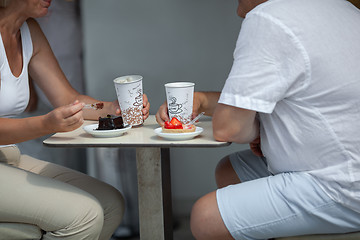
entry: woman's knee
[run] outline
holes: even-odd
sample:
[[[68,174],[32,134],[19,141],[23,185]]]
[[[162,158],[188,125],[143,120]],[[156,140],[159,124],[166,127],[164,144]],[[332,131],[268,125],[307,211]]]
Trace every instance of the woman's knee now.
[[[111,204],[108,209],[105,209],[105,219],[109,219],[109,222],[111,221],[116,228],[122,221],[124,215],[125,209],[125,201],[123,196],[117,189],[113,188],[113,190],[110,195],[111,197]],[[110,223],[108,223],[109,224],[110,226]]]
[[[62,224],[56,229],[50,230],[53,227],[51,227],[48,232],[45,226],[44,230],[47,231],[45,235],[61,237],[69,237],[66,239],[98,239],[102,231],[104,223],[104,215],[103,210],[100,204],[96,199],[87,197],[78,197],[76,204],[75,202],[68,207],[68,209],[64,209],[64,216],[56,216],[62,219]],[[45,236],[44,239],[48,239]]]
[[[221,159],[217,165],[215,172],[215,177],[218,188],[221,188],[229,185],[234,184],[240,183],[239,177],[238,177],[231,164],[229,156],[227,156],[222,159]]]
[[[104,224],[104,211],[100,203],[96,200],[88,199],[85,207],[83,211],[83,217],[82,219],[83,223],[78,225],[80,225],[84,224],[84,226],[88,226],[89,231],[94,231],[95,235],[101,232]]]
[[[74,211],[74,223],[69,228],[74,232],[71,232],[80,238],[73,238],[75,239],[82,239],[81,236],[87,236],[83,239],[111,239],[111,236],[120,224],[124,214],[124,199],[121,193],[115,188],[110,185],[104,184],[103,187],[102,196],[98,193],[96,197],[85,192],[82,200],[78,199],[77,203],[73,205],[71,209]]]
[[[103,206],[104,211],[105,219],[111,218],[113,222],[114,221],[120,223],[123,217],[125,209],[125,201],[123,195],[117,189],[110,185],[106,184],[106,185],[103,190],[105,190],[99,200]]]

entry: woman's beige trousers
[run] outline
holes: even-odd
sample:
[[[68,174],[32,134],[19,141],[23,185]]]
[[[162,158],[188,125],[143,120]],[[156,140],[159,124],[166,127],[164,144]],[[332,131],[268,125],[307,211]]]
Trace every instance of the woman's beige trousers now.
[[[116,189],[109,185],[87,175],[58,165],[36,159],[26,155],[21,155],[19,150],[16,146],[0,147],[0,223],[24,223],[37,226],[43,232],[42,240],[56,239],[77,240],[85,239],[90,240],[96,239],[105,240],[110,239],[112,234],[116,229],[120,223],[124,212],[124,201],[122,196]]]

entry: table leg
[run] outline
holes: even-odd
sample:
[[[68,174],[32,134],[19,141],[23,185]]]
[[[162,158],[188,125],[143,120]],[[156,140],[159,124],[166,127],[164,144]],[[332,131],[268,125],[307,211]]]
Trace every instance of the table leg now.
[[[137,163],[138,185],[139,216],[140,224],[140,236],[141,240],[173,240],[172,217],[172,206],[171,189],[169,148],[136,148],[136,155]]]

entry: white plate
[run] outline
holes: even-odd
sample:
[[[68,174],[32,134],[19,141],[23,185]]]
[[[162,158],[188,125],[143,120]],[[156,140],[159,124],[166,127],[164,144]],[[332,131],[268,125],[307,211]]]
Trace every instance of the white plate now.
[[[203,128],[197,126],[194,132],[178,133],[166,133],[162,132],[162,128],[160,127],[155,129],[154,130],[155,134],[165,139],[170,140],[188,140],[193,138],[199,135],[203,132]]]
[[[121,129],[107,130],[97,130],[98,126],[98,124],[90,124],[92,125],[87,125],[83,127],[84,131],[85,131],[90,134],[94,137],[104,137],[102,138],[109,137],[117,137],[122,135],[126,132],[131,128],[131,125]]]

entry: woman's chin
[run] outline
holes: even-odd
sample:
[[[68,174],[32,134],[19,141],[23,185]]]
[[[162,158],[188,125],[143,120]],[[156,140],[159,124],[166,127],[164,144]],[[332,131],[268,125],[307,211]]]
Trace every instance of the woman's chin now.
[[[42,11],[37,14],[37,16],[34,16],[34,18],[38,18],[43,17],[47,15],[49,13],[48,8],[43,8]]]

